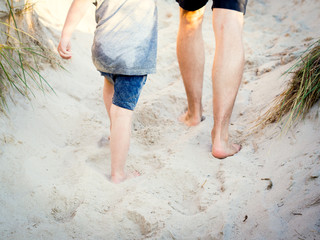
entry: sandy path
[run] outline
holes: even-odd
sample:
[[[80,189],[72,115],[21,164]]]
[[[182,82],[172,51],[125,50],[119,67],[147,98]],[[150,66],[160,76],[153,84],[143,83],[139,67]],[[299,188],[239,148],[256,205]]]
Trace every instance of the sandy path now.
[[[93,9],[75,32],[73,44],[74,59],[66,65],[70,73],[48,69],[44,73],[57,92],[57,96],[50,94],[44,98],[41,93],[29,104],[17,95],[16,105],[10,104],[9,118],[0,118],[0,165],[0,235],[5,239],[315,239],[320,237],[319,181],[320,165],[319,108],[314,108],[307,119],[283,137],[278,136],[279,126],[271,126],[253,135],[247,136],[251,123],[283,87],[284,80],[280,78],[281,73],[290,66],[292,58],[302,52],[311,39],[319,36],[319,2],[314,0],[285,3],[274,1],[250,1],[246,15],[244,36],[247,62],[243,81],[234,110],[231,129],[233,137],[242,143],[243,148],[239,154],[223,161],[213,158],[210,153],[211,143],[210,131],[213,123],[212,117],[211,68],[214,51],[214,40],[211,24],[211,10],[207,9],[204,21],[206,60],[203,101],[206,120],[196,127],[188,129],[176,120],[186,107],[184,90],[175,55],[175,42],[178,23],[178,9],[174,1],[159,0],[159,36],[158,73],[150,76],[142,94],[134,116],[131,147],[127,167],[142,172],[142,176],[116,186],[109,182],[110,154],[107,138],[109,125],[101,96],[102,79],[92,66],[90,50],[94,28]],[[58,35],[61,30],[69,1],[58,0],[59,5],[44,1],[39,3],[38,11],[44,24],[52,29],[47,34]]]

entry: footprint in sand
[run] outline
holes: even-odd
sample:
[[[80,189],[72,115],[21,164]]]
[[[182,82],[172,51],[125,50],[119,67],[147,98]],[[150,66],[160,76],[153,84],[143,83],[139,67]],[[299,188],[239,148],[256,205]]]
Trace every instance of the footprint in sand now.
[[[196,179],[192,177],[189,173],[175,173],[173,178],[172,185],[166,187],[166,191],[168,191],[167,195],[171,196],[170,199],[171,199],[168,203],[171,208],[176,211],[184,215],[195,215],[206,210],[210,204],[215,202],[211,199],[209,204],[207,197],[208,192],[204,193],[208,189],[204,187],[207,182],[200,182]],[[182,180],[184,184],[180,184]]]
[[[216,176],[220,183],[220,190],[222,193],[226,190],[224,185],[225,181],[225,173],[223,169],[223,163],[222,160],[219,166],[219,169]]]
[[[52,204],[51,213],[50,213],[54,220],[58,222],[63,222],[63,223],[71,221],[76,215],[77,213],[77,209],[81,206],[83,202],[79,197],[75,196],[70,197],[58,192],[56,188],[54,186],[52,196],[50,199],[52,199]]]
[[[129,210],[127,213],[127,217],[132,221],[137,224],[140,230],[141,234],[145,237],[149,238],[155,236],[157,232],[164,228],[165,224],[163,221],[159,221],[154,214],[145,213],[145,214],[139,212],[139,210]]]
[[[105,176],[107,176],[106,174],[110,172],[110,164],[108,161],[109,158],[110,160],[110,154],[106,154],[105,152],[97,152],[99,153],[92,154],[86,161],[87,164],[93,169],[97,172]]]
[[[160,231],[161,232],[166,226],[166,220],[171,216],[171,211],[169,207],[165,204],[163,204],[163,201],[152,197],[153,201],[145,201],[145,199],[141,199],[142,195],[136,196],[129,197],[125,200],[127,205],[126,210],[126,214],[127,218],[135,224],[139,230],[144,239],[150,238],[154,239]],[[161,218],[158,217],[161,216]]]

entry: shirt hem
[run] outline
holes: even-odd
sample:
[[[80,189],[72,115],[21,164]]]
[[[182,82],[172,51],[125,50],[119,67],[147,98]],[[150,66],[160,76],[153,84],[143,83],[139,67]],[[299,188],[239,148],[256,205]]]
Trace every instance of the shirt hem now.
[[[109,68],[105,68],[103,69],[96,69],[100,72],[113,74],[128,75],[144,75],[156,73],[156,68],[146,69],[123,69]]]

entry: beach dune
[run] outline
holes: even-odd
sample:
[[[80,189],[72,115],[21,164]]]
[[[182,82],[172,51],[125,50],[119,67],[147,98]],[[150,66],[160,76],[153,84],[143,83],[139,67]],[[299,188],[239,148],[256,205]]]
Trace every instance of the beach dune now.
[[[270,105],[275,96],[285,87],[287,79],[281,76],[301,53],[320,36],[320,4],[319,0],[291,1],[249,1],[245,17],[244,38],[246,57],[245,71],[232,117],[230,130],[232,138],[242,144],[242,150],[234,156],[220,161],[211,155],[212,103],[211,67],[215,50],[211,8],[207,6],[203,24],[206,58],[203,99],[205,120],[195,127],[186,127],[177,120],[186,107],[186,97],[176,57],[176,37],[179,19],[179,8],[175,1],[158,0],[159,16],[159,41],[157,73],[149,76],[134,114],[131,144],[127,164],[127,169],[142,172],[141,176],[116,185],[110,183],[109,123],[102,99],[103,80],[92,64],[91,57],[91,48],[95,26],[93,4],[78,27],[72,39],[73,59],[62,64],[68,71],[45,67],[42,73],[57,93],[35,91],[36,97],[29,102],[16,92],[13,100],[8,100],[9,111],[7,116],[0,116],[0,239],[229,239],[320,239],[320,136],[319,105],[314,106],[306,118],[295,125],[286,134],[281,134],[282,124],[272,124],[256,131],[251,130],[256,120]],[[40,0],[34,7],[51,48],[56,47],[71,0]]]

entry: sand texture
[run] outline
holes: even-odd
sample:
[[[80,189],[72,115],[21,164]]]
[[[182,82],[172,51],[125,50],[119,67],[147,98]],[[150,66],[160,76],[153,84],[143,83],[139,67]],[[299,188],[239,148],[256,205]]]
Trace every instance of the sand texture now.
[[[211,156],[211,133],[213,124],[211,68],[215,49],[211,8],[207,6],[203,24],[206,58],[203,98],[205,120],[195,127],[186,127],[177,120],[186,107],[186,98],[176,56],[176,40],[179,18],[179,8],[174,0],[158,0],[159,16],[159,41],[157,73],[149,76],[134,114],[131,144],[126,168],[142,172],[141,176],[115,186],[109,181],[110,173],[109,122],[102,98],[103,80],[92,64],[90,51],[95,27],[93,5],[77,29],[72,38],[73,60],[63,63],[69,72],[48,67],[43,70],[43,74],[55,90],[57,94],[35,91],[36,97],[29,102],[17,93],[8,103],[10,110],[7,116],[0,117],[0,240],[37,239],[78,239],[250,239],[320,239],[320,135],[319,104],[313,107],[305,119],[292,127],[286,134],[280,134],[283,124],[270,125],[253,133],[250,129],[258,117],[267,109],[274,98],[285,86],[287,80],[280,75],[291,66],[293,62],[320,34],[320,0],[294,0],[290,1],[264,0],[250,0],[245,17],[244,38],[246,57],[245,71],[233,112],[230,129],[232,138],[242,144],[242,150],[234,156],[221,161]],[[52,45],[57,44],[71,0],[41,0],[34,6],[40,21]]]

